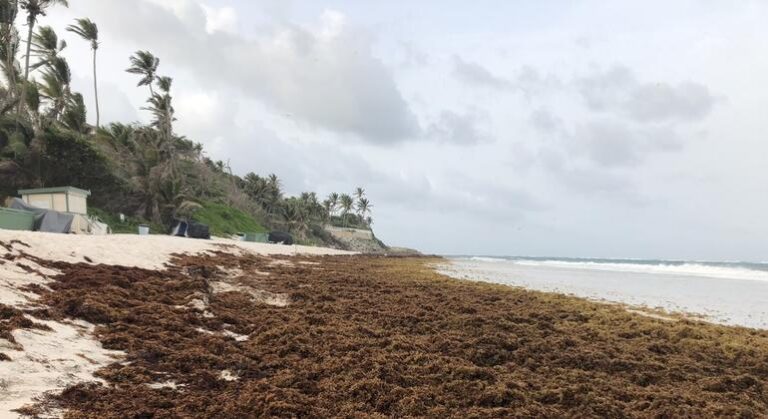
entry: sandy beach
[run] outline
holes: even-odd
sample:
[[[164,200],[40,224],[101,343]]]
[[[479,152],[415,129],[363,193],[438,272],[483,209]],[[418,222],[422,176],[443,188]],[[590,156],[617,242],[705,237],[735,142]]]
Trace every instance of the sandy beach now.
[[[114,418],[137,415],[170,417],[357,416],[382,417],[557,417],[570,416],[593,417],[760,417],[768,407],[768,332],[678,319],[659,318],[573,297],[448,278],[432,270],[438,260],[426,258],[392,258],[342,254],[328,250],[246,245],[224,241],[203,242],[163,237],[74,237],[2,232],[3,332],[15,341],[2,341],[3,412],[25,415]]]

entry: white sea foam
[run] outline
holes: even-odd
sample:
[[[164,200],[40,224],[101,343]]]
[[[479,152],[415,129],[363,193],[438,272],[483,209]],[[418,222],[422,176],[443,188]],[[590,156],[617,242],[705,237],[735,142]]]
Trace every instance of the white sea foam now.
[[[505,262],[509,261],[507,259],[491,257],[473,256],[475,257],[468,258],[471,260],[481,262]]]
[[[694,262],[684,263],[644,263],[583,261],[555,260],[507,259],[484,257],[473,257],[469,259],[477,262],[508,263],[523,266],[542,267],[566,269],[593,270],[617,272],[645,273],[659,275],[689,276],[710,278],[747,280],[768,281],[768,271],[757,270],[744,267],[702,264]]]
[[[541,266],[560,267],[574,269],[601,270],[625,272],[647,273],[661,275],[673,275],[692,276],[712,278],[768,281],[768,272],[735,267],[716,266],[693,263],[675,264],[643,264],[621,263],[579,262],[555,261],[524,261],[514,261],[514,263],[532,266]]]

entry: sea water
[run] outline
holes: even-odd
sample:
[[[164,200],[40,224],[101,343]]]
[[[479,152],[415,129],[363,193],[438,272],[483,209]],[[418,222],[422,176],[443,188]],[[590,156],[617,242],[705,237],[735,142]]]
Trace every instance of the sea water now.
[[[457,256],[448,258],[449,262],[440,266],[438,271],[456,278],[489,282],[523,287],[536,290],[569,294],[590,299],[694,314],[716,323],[768,329],[768,263],[667,261],[663,260],[541,258],[508,257]]]

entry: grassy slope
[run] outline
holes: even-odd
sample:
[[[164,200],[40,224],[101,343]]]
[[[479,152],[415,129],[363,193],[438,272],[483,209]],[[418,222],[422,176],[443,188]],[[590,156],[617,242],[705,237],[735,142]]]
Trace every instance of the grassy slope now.
[[[198,222],[208,225],[212,235],[225,236],[236,234],[241,232],[258,233],[267,231],[261,224],[244,212],[221,204],[211,203],[204,203],[202,209],[196,211],[193,218]],[[113,232],[117,234],[137,234],[139,224],[150,224],[150,231],[154,234],[167,234],[167,228],[158,224],[150,223],[143,219],[132,217],[127,217],[125,222],[121,222],[117,215],[95,208],[89,208],[90,214],[98,217],[112,228]]]
[[[260,223],[247,214],[239,210],[220,204],[212,203],[208,202],[203,204],[203,208],[196,211],[193,217],[196,221],[208,225],[212,235],[221,236],[225,236],[240,233],[258,233],[267,231]]]

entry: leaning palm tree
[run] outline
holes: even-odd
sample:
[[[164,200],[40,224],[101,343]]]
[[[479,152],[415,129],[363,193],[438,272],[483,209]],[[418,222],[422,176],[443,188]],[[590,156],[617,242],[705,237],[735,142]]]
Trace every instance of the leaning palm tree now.
[[[90,41],[93,54],[93,73],[94,89],[96,108],[96,127],[100,127],[100,113],[97,78],[97,52],[99,45],[99,35],[98,26],[88,18],[82,18],[80,19],[76,19],[76,24],[67,27],[67,31],[77,34],[85,40]]]
[[[41,60],[30,66],[31,70],[35,70],[39,68],[52,65],[52,63],[67,46],[66,41],[59,39],[55,31],[49,26],[41,26],[33,36],[32,43],[32,48],[29,50]]]
[[[152,85],[155,81],[157,77],[157,71],[160,61],[160,60],[151,53],[147,51],[137,51],[134,55],[130,57],[131,66],[126,70],[128,73],[141,75],[142,77],[137,86],[148,86],[152,97],[155,93]]]
[[[27,15],[27,21],[28,29],[24,76],[22,92],[26,92],[28,82],[30,66],[30,57],[35,24],[37,23],[38,17],[45,16],[48,8],[57,5],[68,7],[68,3],[67,0],[21,0],[19,3],[20,8],[26,11]],[[18,111],[20,114],[23,101],[20,101]]]
[[[70,98],[71,92],[71,73],[70,68],[66,60],[62,57],[55,57],[48,66],[42,75],[42,82],[39,89],[41,96],[48,100],[50,104],[49,115],[52,120],[57,120],[63,111]]]

